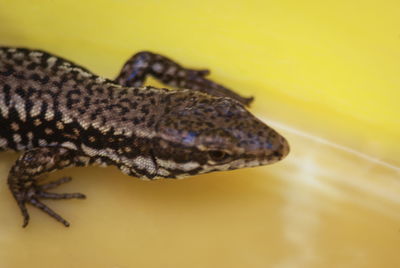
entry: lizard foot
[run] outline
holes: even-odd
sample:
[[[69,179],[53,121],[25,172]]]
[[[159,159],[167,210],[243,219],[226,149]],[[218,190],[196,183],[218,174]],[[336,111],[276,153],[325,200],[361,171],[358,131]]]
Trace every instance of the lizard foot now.
[[[58,187],[60,185],[71,181],[71,177],[64,177],[55,181],[42,185],[38,185],[33,182],[23,188],[16,196],[17,201],[24,218],[23,227],[27,226],[29,222],[29,214],[26,208],[27,203],[32,205],[38,208],[50,216],[64,225],[64,226],[69,227],[69,222],[62,217],[51,209],[46,205],[39,200],[44,199],[53,199],[57,200],[64,199],[84,199],[87,197],[80,193],[53,193],[45,191],[51,189]]]

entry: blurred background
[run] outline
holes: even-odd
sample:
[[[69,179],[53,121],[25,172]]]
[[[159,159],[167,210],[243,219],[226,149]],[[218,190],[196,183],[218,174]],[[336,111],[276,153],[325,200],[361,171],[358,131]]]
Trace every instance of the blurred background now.
[[[396,1],[316,1],[206,0],[202,1],[110,0],[85,1],[69,0],[0,0],[0,45],[43,49],[74,61],[101,75],[111,78],[116,76],[126,59],[138,51],[149,50],[167,55],[188,67],[212,69],[211,78],[247,96],[256,96],[251,111],[285,136],[291,144],[291,154],[282,162],[264,167],[203,175],[180,181],[166,180],[147,182],[125,176],[115,168],[68,169],[49,175],[52,179],[71,174],[76,180],[56,190],[61,192],[78,191],[88,194],[88,200],[46,202],[71,222],[71,227],[67,229],[37,210],[30,207],[31,222],[28,228],[21,229],[22,219],[6,184],[7,174],[18,154],[0,153],[0,267],[197,267],[400,267],[400,118],[400,3]],[[148,84],[160,86],[156,81],[149,79]]]

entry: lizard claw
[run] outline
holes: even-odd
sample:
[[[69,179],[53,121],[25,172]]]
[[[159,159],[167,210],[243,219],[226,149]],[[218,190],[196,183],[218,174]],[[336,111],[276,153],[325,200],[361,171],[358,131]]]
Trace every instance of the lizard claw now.
[[[210,74],[210,70],[206,69],[200,69],[196,70],[190,70],[196,73],[196,75],[203,77],[208,76]]]

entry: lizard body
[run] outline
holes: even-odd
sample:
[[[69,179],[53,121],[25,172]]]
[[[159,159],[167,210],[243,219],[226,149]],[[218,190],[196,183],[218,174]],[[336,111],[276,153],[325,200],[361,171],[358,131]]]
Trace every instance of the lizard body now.
[[[43,51],[20,48],[0,47],[0,150],[14,150],[23,152],[10,171],[8,179],[9,187],[20,208],[24,218],[24,227],[29,221],[26,203],[37,207],[68,227],[68,222],[44,204],[40,199],[55,199],[86,198],[82,193],[58,194],[46,191],[70,180],[66,177],[46,184],[39,184],[38,179],[42,174],[72,166],[100,165],[104,166],[115,165],[125,174],[146,179],[163,178],[178,178],[215,171],[257,166],[275,162],[287,155],[289,148],[285,139],[246,110],[244,106],[251,102],[253,98],[244,98],[219,84],[205,78],[209,71],[188,69],[163,56],[149,52],[139,52],[125,64],[120,74],[114,81],[96,75],[84,68],[69,61]],[[171,90],[142,86],[148,74],[177,89]]]

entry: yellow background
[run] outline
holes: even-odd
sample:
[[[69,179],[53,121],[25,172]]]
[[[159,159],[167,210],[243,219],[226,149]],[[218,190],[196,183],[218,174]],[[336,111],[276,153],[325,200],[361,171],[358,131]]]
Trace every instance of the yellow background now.
[[[28,228],[21,229],[22,218],[6,186],[7,173],[18,154],[3,152],[0,157],[0,267],[163,267],[400,267],[400,107],[400,2],[387,0],[365,1],[254,1],[215,0],[195,1],[136,1],[122,0],[70,1],[0,0],[0,44],[40,48],[70,59],[104,76],[115,77],[125,60],[139,50],[150,50],[162,53],[190,67],[210,68],[214,79],[245,95],[257,97],[250,110],[285,135],[293,150],[287,159],[272,166],[197,176],[187,180],[146,182],[124,176],[115,168],[68,169],[52,174],[51,179],[71,174],[76,180],[56,191],[80,191],[88,195],[88,200],[47,202],[73,224],[68,230],[36,209],[30,208],[32,220]]]

